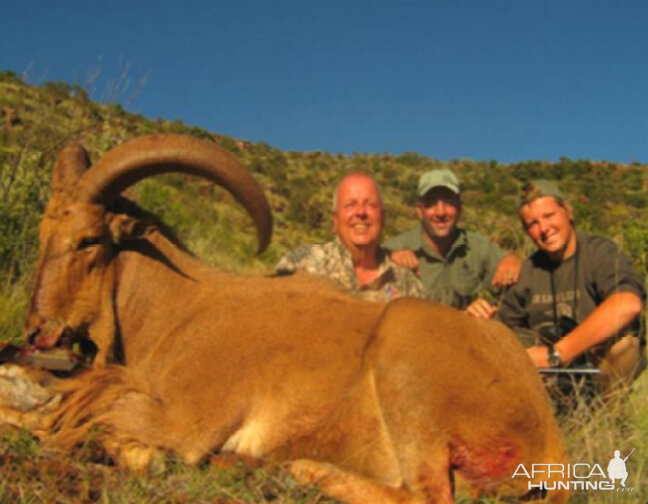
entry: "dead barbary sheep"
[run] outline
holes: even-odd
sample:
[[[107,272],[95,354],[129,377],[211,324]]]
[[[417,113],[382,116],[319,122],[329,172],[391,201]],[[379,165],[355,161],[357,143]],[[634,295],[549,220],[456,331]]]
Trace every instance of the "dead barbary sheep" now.
[[[453,476],[456,472],[473,487],[474,492],[516,497],[528,493],[528,482],[510,478],[520,463],[565,463],[565,450],[540,379],[513,334],[497,322],[481,321],[433,302],[404,298],[385,306],[354,299],[323,280],[300,275],[284,278],[234,275],[208,267],[180,246],[167,228],[119,193],[139,180],[158,173],[174,171],[206,177],[228,189],[253,217],[262,251],[271,237],[272,218],[263,191],[236,159],[211,143],[177,134],[138,137],[109,152],[92,167],[80,145],[69,146],[60,155],[52,175],[52,194],[40,227],[39,265],[26,331],[37,339],[62,330],[90,337],[100,349],[93,368],[63,381],[64,395],[59,406],[43,419],[44,440],[65,448],[81,441],[92,426],[100,423],[99,440],[118,463],[142,470],[161,452],[174,451],[190,465],[215,452],[230,452],[275,461],[283,461],[300,481],[317,484],[324,492],[350,503],[453,502]],[[548,497],[554,502],[564,502],[568,495],[556,491]]]

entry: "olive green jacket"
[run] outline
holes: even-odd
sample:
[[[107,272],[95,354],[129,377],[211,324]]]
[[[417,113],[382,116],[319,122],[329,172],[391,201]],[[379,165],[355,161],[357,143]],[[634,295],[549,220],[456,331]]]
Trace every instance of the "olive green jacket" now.
[[[494,294],[498,293],[490,284],[497,266],[504,254],[501,248],[487,238],[469,231],[458,229],[458,235],[446,257],[442,259],[424,240],[421,226],[385,241],[384,247],[391,251],[402,250],[412,250],[419,259],[420,277],[427,291],[428,298],[462,309],[472,302],[485,289]]]

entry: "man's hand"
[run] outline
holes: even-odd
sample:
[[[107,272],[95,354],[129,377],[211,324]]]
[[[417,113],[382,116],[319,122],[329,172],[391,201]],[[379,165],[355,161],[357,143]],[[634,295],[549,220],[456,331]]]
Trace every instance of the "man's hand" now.
[[[483,298],[478,298],[471,303],[466,309],[465,311],[469,314],[475,317],[480,318],[489,319],[493,317],[497,311],[497,307],[491,304]]]
[[[414,252],[410,250],[400,250],[391,252],[390,257],[393,262],[400,266],[411,269],[416,273],[419,273],[418,269],[419,267],[419,261]]]
[[[568,364],[583,353],[600,344],[618,333],[631,322],[641,315],[643,304],[641,299],[634,292],[615,292],[608,297],[587,316],[585,320],[560,340],[555,346],[560,355],[563,363]]]
[[[548,355],[549,357],[549,351],[547,347],[543,345],[538,345],[527,348],[527,353],[533,362],[536,368],[549,368]]]
[[[496,287],[505,287],[513,284],[517,282],[520,276],[520,274],[522,263],[521,259],[514,253],[509,252],[501,259],[496,268],[492,281],[492,285]]]

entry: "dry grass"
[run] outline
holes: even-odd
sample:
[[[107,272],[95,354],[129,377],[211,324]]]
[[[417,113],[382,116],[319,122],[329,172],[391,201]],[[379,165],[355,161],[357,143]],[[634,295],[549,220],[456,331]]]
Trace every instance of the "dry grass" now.
[[[623,458],[635,449],[625,464],[629,475],[626,484],[626,488],[634,488],[634,492],[601,491],[577,492],[573,498],[573,503],[606,504],[645,502],[648,497],[648,439],[645,435],[648,425],[648,403],[645,398],[648,391],[648,374],[644,373],[636,382],[631,393],[618,402],[606,405],[598,403],[594,409],[582,405],[561,422],[568,446],[572,464],[578,463],[599,464],[605,472],[608,463],[613,457],[615,450],[619,450]]]
[[[25,275],[15,282],[6,277],[0,276],[0,335],[2,335],[0,341],[18,341],[21,337],[21,329],[24,323],[24,319],[27,308],[29,297],[29,284],[28,275]]]
[[[56,503],[61,504],[94,503],[112,504],[125,503],[178,503],[204,503],[223,504],[227,503],[322,504],[335,502],[323,497],[317,490],[298,486],[279,468],[252,468],[236,462],[224,464],[207,462],[200,467],[190,467],[171,459],[162,473],[144,477],[122,471],[101,458],[100,452],[90,444],[71,453],[56,453],[44,451],[28,432],[5,426],[0,431],[0,503]]]

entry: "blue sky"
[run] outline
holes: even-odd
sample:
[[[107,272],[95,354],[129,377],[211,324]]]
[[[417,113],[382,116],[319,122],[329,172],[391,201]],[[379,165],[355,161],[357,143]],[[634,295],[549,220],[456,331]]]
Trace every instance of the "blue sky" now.
[[[34,85],[59,79],[91,88],[93,99],[119,98],[128,109],[152,118],[176,119],[216,132],[254,141],[264,141],[283,150],[324,150],[334,152],[417,152],[439,159],[467,158],[505,162],[528,160],[556,160],[561,156],[621,162],[648,162],[648,2],[644,0],[543,0],[311,1],[307,0],[165,1],[43,1],[0,0],[0,69],[16,71]],[[128,90],[114,90],[123,72],[130,81]],[[136,97],[132,97],[138,81],[145,81]]]

